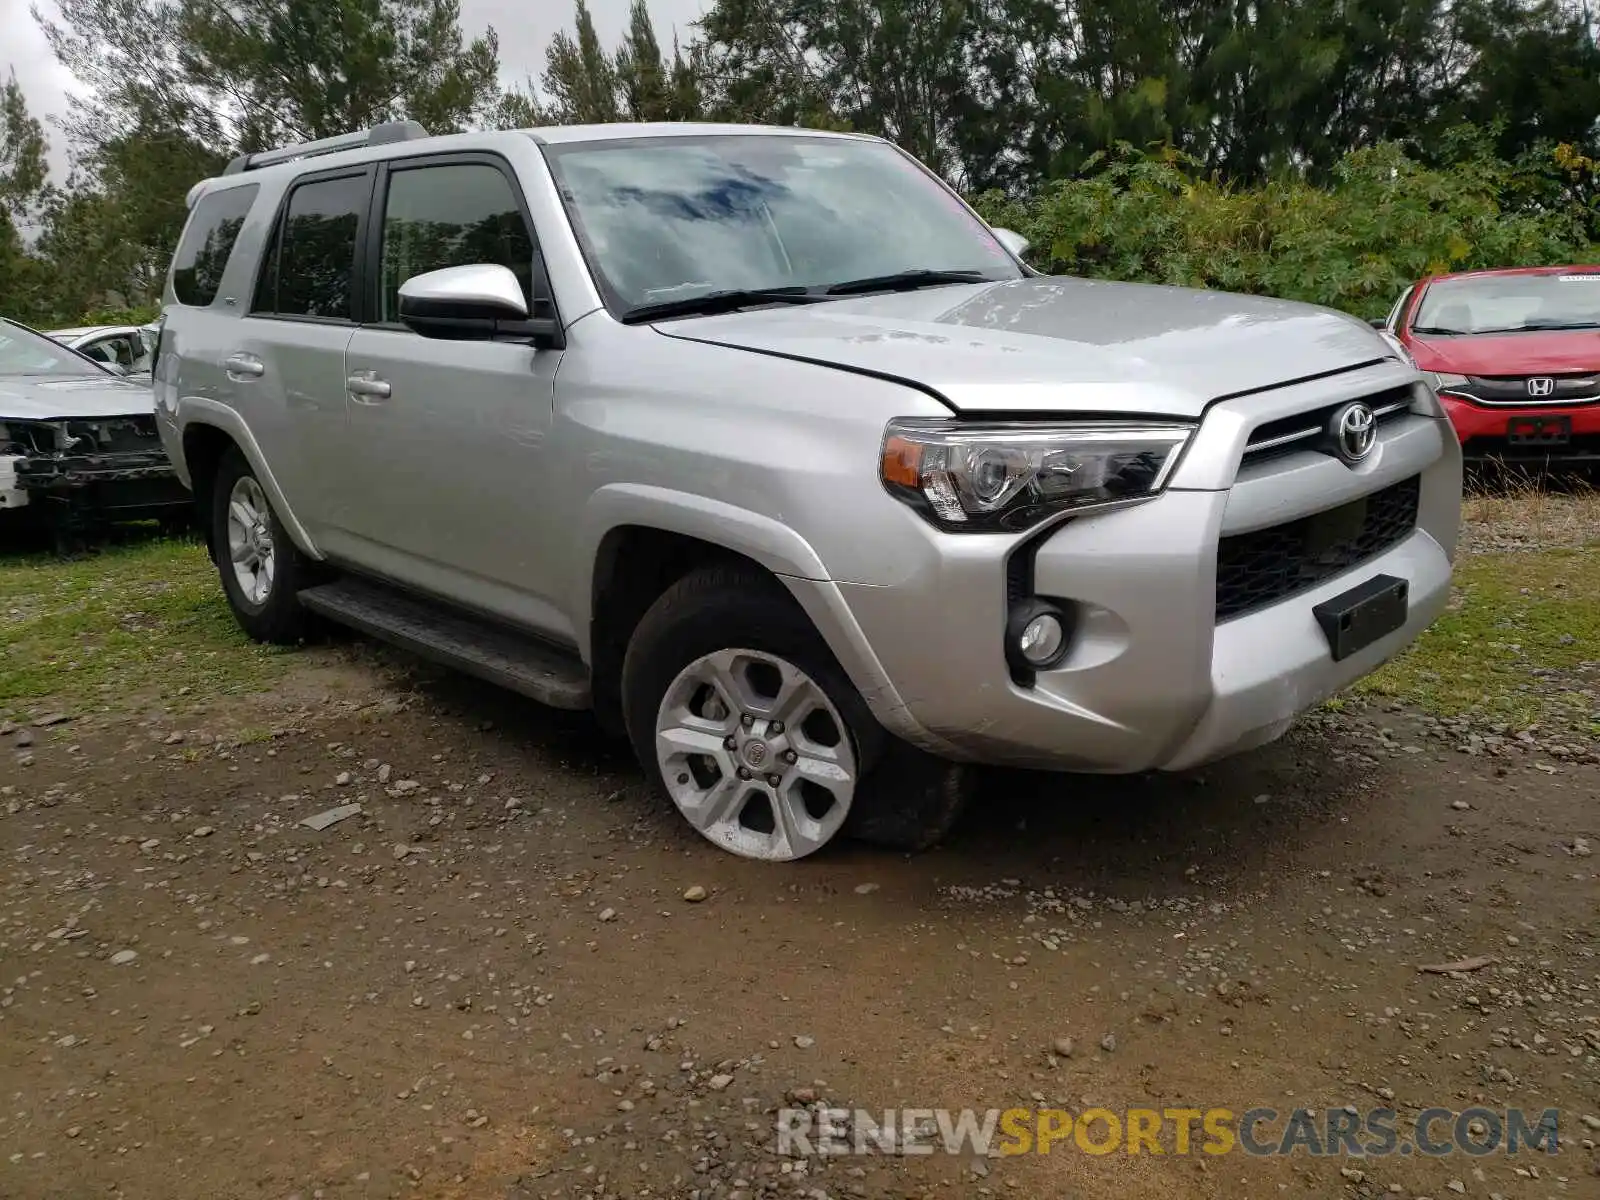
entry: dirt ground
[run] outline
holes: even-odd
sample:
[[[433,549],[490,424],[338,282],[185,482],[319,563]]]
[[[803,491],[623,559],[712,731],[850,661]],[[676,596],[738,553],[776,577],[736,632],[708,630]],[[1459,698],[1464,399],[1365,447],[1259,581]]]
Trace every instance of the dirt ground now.
[[[589,725],[354,642],[306,650],[266,696],[163,705],[111,704],[0,731],[0,1196],[26,1198],[707,1197],[1423,1197],[1600,1198],[1600,858],[1600,769],[1594,746],[1488,745],[1400,708],[1358,706],[1310,719],[1280,744],[1190,777],[1117,780],[996,774],[962,828],[942,849],[909,859],[852,847],[781,868],[738,861],[701,842]],[[1426,1107],[1560,1109],[1560,1152],[1373,1159],[1083,1153],[800,1157],[775,1152],[775,1111],[794,1103],[859,1108],[1342,1108],[1394,1107],[1403,1126]],[[318,833],[296,822],[345,802],[362,811]],[[1418,968],[1476,957],[1493,961],[1448,975]]]

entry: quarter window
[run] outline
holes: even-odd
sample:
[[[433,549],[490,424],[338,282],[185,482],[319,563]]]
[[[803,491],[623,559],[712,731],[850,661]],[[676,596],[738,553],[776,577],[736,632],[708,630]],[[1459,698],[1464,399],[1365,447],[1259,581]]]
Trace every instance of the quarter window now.
[[[283,220],[269,249],[258,284],[254,311],[284,316],[353,320],[353,279],[360,218],[369,194],[369,180],[365,174],[302,183],[290,193]]]
[[[501,171],[487,164],[459,163],[397,170],[390,174],[385,204],[382,244],[380,320],[391,323],[399,321],[398,294],[401,284],[412,276],[452,266],[491,264],[507,266],[518,278],[531,313],[534,305],[533,284],[534,241],[510,183]]]
[[[198,201],[174,257],[172,277],[173,293],[179,304],[202,307],[210,305],[218,292],[224,270],[246,216],[259,190],[259,185],[252,184],[209,192]]]

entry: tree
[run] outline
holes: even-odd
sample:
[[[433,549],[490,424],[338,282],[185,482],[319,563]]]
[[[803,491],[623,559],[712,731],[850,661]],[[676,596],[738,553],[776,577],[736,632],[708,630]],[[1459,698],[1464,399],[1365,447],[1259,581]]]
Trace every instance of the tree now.
[[[1497,150],[1506,157],[1514,157],[1542,143],[1573,143],[1594,146],[1600,134],[1600,48],[1591,11],[1551,0],[1470,0],[1462,10],[1462,35],[1474,49],[1473,63],[1464,75],[1459,117],[1497,130]]]
[[[11,314],[25,320],[36,320],[47,284],[35,258],[28,251],[24,237],[49,195],[47,159],[48,144],[39,121],[30,114],[19,83],[13,71],[0,91],[0,301]]]
[[[542,81],[544,90],[550,98],[549,116],[558,123],[592,123],[613,122],[621,119],[616,68],[611,58],[602,48],[585,0],[577,0],[575,16],[576,40],[563,31],[555,35],[547,52],[547,64]]]
[[[620,93],[622,110],[628,119],[636,121],[657,121],[674,119],[674,99],[667,67],[664,62],[645,0],[632,0],[629,28],[616,55],[614,71]]]
[[[503,91],[488,124],[490,128],[503,130],[529,128],[551,123],[550,118],[538,98],[537,87],[530,77],[520,86],[514,86]]]
[[[31,115],[13,70],[0,90],[0,214],[18,226],[33,213],[46,194],[48,177],[47,158],[48,144],[39,121]]]
[[[61,0],[59,21],[35,7],[34,12],[56,54],[86,88],[89,97],[74,104],[69,127],[77,143],[100,148],[130,128],[151,125],[177,132],[218,151],[247,150],[335,135],[393,119],[416,118],[434,132],[454,132],[488,115],[497,99],[498,42],[493,29],[467,44],[459,27],[459,0]]]

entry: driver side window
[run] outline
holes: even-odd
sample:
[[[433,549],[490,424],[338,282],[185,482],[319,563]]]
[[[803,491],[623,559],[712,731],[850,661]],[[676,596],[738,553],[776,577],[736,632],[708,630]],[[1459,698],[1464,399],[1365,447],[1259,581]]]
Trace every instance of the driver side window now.
[[[416,275],[449,267],[478,264],[504,265],[516,275],[531,313],[534,309],[533,281],[534,241],[510,182],[498,168],[484,163],[459,163],[396,169],[389,176],[382,228],[379,317],[385,323],[399,322],[398,295],[401,284]]]

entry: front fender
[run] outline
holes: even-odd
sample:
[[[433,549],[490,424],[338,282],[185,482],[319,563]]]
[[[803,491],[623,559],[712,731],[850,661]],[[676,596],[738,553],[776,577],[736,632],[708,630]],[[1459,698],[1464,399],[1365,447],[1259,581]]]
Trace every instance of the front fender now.
[[[800,534],[775,519],[722,501],[652,485],[618,482],[602,487],[591,496],[581,520],[577,561],[591,565],[591,571],[577,573],[569,603],[575,634],[585,661],[589,663],[593,592],[592,568],[606,534],[622,526],[638,526],[691,537],[747,557],[772,572],[794,595],[880,723],[895,734],[937,754],[951,752],[943,740],[917,725],[816,551]]]
[[[324,557],[294,513],[255,439],[239,414],[232,408],[206,397],[190,396],[178,400],[175,422],[181,447],[184,433],[192,426],[206,426],[214,428],[227,435],[241,451],[266,494],[277,516],[296,547],[312,559],[321,561]],[[190,473],[186,462],[181,470],[186,479]]]

